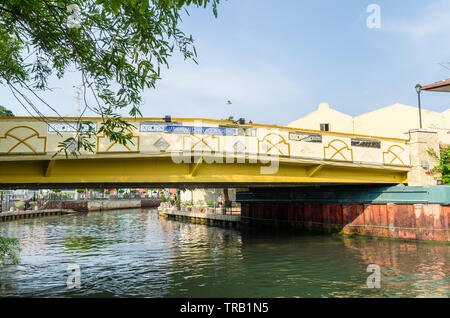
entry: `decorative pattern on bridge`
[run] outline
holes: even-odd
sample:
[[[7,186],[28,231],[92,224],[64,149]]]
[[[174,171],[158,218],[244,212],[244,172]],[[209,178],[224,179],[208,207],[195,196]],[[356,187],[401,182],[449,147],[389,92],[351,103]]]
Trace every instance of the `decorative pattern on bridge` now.
[[[353,150],[350,148],[348,146],[345,142],[339,139],[335,139],[328,144],[328,146],[324,147],[324,159],[331,160],[353,161]]]
[[[78,157],[67,160],[64,155],[53,156],[59,150],[58,145],[67,138],[76,137],[77,122],[75,118],[67,118],[63,121],[54,119],[48,124],[31,117],[0,118],[0,184],[11,182],[108,182],[169,182],[194,183],[221,182],[228,183],[312,183],[316,182],[341,183],[405,183],[407,173],[410,169],[409,145],[408,140],[356,135],[253,124],[240,125],[228,121],[187,119],[173,119],[169,124],[158,118],[127,119],[135,128],[128,130],[133,140],[125,145],[110,141],[103,133],[93,140],[96,144],[96,153],[82,152]],[[101,118],[87,118],[98,131]],[[263,172],[265,165],[274,168]],[[118,176],[112,169],[119,169]],[[72,173],[72,178],[63,176]]]
[[[220,151],[219,138],[213,135],[206,135],[208,136],[190,134],[183,136],[183,150],[192,151],[197,151],[216,152]]]
[[[383,152],[383,164],[388,165],[405,165],[405,163],[401,158],[400,156],[405,152],[404,148],[398,145],[396,145],[389,147],[389,149],[385,152]]]
[[[140,136],[134,136],[133,132],[129,129],[125,129],[129,132],[128,133],[132,135],[131,142],[127,143],[126,145],[120,144],[116,141],[112,143],[106,136],[104,132],[102,136],[97,136],[97,154],[118,153],[138,153],[140,146]]]
[[[47,137],[41,137],[38,132],[34,129],[30,127],[26,126],[17,126],[8,130],[4,133],[3,137],[0,137],[0,155],[45,155],[46,149]]]
[[[270,133],[264,136],[262,140],[258,140],[258,153],[262,153],[266,154],[284,156],[290,156],[290,144],[286,141],[284,137],[277,133]]]

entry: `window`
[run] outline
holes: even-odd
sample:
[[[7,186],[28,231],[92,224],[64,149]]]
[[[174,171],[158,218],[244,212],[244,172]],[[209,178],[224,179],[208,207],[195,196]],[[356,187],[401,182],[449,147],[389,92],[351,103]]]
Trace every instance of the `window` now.
[[[324,123],[326,124],[320,124],[320,130],[323,131],[330,131],[330,124],[328,123]]]

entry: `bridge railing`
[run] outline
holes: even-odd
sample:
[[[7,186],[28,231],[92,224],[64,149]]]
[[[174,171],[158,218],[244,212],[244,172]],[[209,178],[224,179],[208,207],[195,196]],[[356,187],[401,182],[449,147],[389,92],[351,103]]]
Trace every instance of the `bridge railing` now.
[[[128,119],[134,126],[129,132],[133,135],[131,144],[123,145],[112,142],[101,133],[92,139],[96,150],[95,154],[84,152],[80,153],[85,156],[103,157],[108,155],[132,157],[145,155],[156,156],[165,156],[182,153],[187,154],[211,154],[234,158],[247,158],[276,157],[285,160],[299,160],[319,162],[356,163],[364,163],[373,165],[406,167],[410,165],[409,141],[402,139],[356,135],[334,132],[328,132],[253,124],[240,125],[231,122],[205,119],[174,119],[168,123],[156,118],[146,118],[144,119]],[[30,155],[39,158],[50,158],[57,150],[60,142],[76,134],[77,126],[75,118],[51,119],[47,122],[25,117],[15,117],[13,118],[0,118],[0,160],[28,160]],[[86,118],[98,128],[101,122],[101,118]]]

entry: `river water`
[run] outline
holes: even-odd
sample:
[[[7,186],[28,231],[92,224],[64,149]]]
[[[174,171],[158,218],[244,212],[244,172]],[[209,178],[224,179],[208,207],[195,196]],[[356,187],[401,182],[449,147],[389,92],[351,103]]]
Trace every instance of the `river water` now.
[[[448,245],[391,241],[333,235],[318,235],[255,230],[239,230],[161,219],[155,209],[135,209],[49,217],[5,222],[0,224],[0,235],[21,239],[20,265],[6,265],[0,271],[0,296],[49,297],[271,297],[450,297],[450,249]],[[381,270],[380,288],[367,288],[367,280],[373,272],[367,272],[368,264],[377,264]],[[80,267],[80,288],[69,288],[67,284],[69,274],[68,265]]]

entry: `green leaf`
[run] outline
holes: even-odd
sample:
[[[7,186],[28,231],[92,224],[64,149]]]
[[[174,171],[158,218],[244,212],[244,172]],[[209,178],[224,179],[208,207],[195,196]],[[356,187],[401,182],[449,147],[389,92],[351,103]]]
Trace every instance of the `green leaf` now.
[[[89,0],[57,1],[27,0],[25,6],[23,0],[2,1],[0,13],[0,84],[7,86],[28,111],[37,116],[50,111],[59,116],[57,105],[49,105],[43,97],[52,92],[47,82],[54,75],[61,80],[67,72],[76,69],[83,92],[82,97],[83,106],[106,119],[98,130],[119,143],[125,143],[129,141],[126,128],[131,129],[127,123],[119,120],[124,108],[131,106],[130,113],[133,117],[141,116],[142,94],[144,88],[155,88],[160,77],[162,64],[169,68],[170,58],[176,48],[187,59],[196,63],[197,54],[192,36],[185,35],[181,28],[181,15],[189,7],[206,7],[210,5],[215,15],[219,0]],[[78,155],[80,151],[95,151],[95,130],[78,131],[75,140],[78,146],[75,152],[68,151],[63,139],[59,140],[58,154],[71,155]],[[80,11],[80,28],[69,27],[67,23],[69,18],[73,13],[67,11],[67,3],[79,5]],[[0,116],[14,115],[5,109],[0,109]]]

